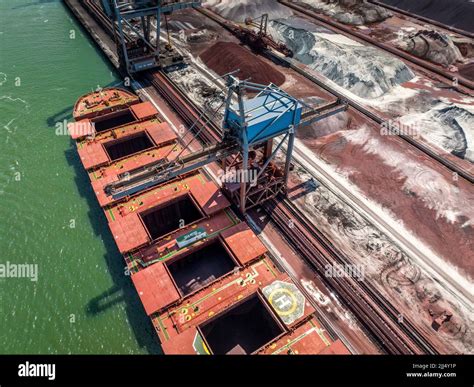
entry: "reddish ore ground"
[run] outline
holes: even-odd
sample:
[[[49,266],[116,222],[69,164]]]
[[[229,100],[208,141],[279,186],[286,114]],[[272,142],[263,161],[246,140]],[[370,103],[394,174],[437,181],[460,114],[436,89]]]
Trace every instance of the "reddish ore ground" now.
[[[474,203],[474,194],[468,181],[460,178],[454,181],[448,171],[429,159],[419,160],[420,156],[407,146],[398,138],[382,137],[377,130],[365,129],[357,130],[367,130],[368,138],[365,142],[356,144],[346,139],[343,132],[338,132],[313,141],[302,139],[306,145],[325,161],[337,167],[338,171],[348,177],[364,194],[394,214],[398,219],[402,220],[406,228],[437,253],[472,277],[474,273],[473,245],[474,231],[466,216],[470,212],[468,203]],[[367,149],[366,145],[372,140],[389,147],[403,156],[405,160],[418,164],[421,168],[412,170],[419,187],[415,192],[405,186],[408,177],[393,165],[387,164],[382,154],[383,150],[377,151]],[[450,198],[453,194],[460,195],[466,202],[465,212],[453,222],[438,214],[439,209],[449,208]],[[428,193],[432,187],[442,187],[440,192],[437,192],[440,202],[430,203],[429,198],[422,193]],[[444,177],[449,184],[432,185],[434,179],[441,179]]]
[[[285,76],[273,67],[269,65],[246,49],[235,43],[229,42],[218,42],[202,53],[201,58],[206,65],[218,74],[221,75],[240,69],[236,74],[240,79],[248,79],[254,83],[265,84],[273,83],[279,86],[285,82]]]

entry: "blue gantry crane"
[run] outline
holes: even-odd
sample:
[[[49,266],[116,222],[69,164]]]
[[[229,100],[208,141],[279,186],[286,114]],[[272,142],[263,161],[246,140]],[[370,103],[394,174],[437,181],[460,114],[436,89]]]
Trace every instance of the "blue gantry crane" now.
[[[240,209],[244,213],[249,209],[286,191],[293,152],[294,143],[297,129],[343,111],[347,110],[347,103],[340,100],[314,108],[295,98],[273,84],[266,86],[246,81],[241,81],[230,74],[227,78],[227,86],[228,90],[224,117],[222,125],[224,142],[237,143],[238,152],[234,156],[229,164],[223,159],[223,169],[232,171],[229,176],[238,178],[230,181],[224,180],[223,188],[227,195]],[[254,96],[248,99],[249,92]],[[286,151],[283,150],[286,143]]]
[[[231,75],[227,75],[227,93],[222,127],[223,131],[221,141],[211,146],[206,147],[201,150],[170,161],[159,161],[131,172],[105,188],[107,194],[111,195],[116,199],[122,199],[141,191],[166,182],[172,179],[189,173],[217,160],[222,163],[223,169],[226,173],[222,175],[223,190],[227,195],[239,208],[242,213],[255,206],[286,191],[292,156],[296,130],[304,125],[310,124],[347,109],[347,103],[339,100],[316,108],[310,108],[273,84],[266,86],[241,80]],[[287,144],[285,153],[283,144]],[[254,96],[248,97],[249,91]]]
[[[104,11],[117,25],[116,41],[122,62],[129,74],[157,67],[165,67],[172,66],[177,62],[182,61],[182,57],[174,52],[168,47],[163,48],[160,44],[161,24],[162,15],[168,15],[175,11],[193,7],[201,6],[201,0],[101,0]]]
[[[226,165],[224,159],[224,170],[230,169],[236,171],[229,176],[238,178],[225,182],[224,189],[242,212],[282,192],[286,188],[292,154],[296,127],[300,124],[303,106],[300,102],[273,84],[266,86],[246,81],[241,81],[231,75],[227,79],[228,92],[223,123],[224,139],[236,142],[239,146],[239,150],[230,165]],[[285,165],[283,173],[272,162],[286,141]],[[255,97],[251,98],[246,97],[248,92],[257,93]]]

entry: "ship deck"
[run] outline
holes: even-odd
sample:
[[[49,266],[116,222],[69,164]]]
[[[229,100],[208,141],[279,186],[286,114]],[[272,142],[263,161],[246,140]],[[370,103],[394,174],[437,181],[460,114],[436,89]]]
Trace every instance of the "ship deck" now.
[[[315,354],[328,351],[334,341],[318,322],[314,315],[315,310],[307,301],[291,280],[274,265],[266,256],[246,268],[233,272],[162,312],[153,314],[152,320],[161,341],[164,352],[168,354],[184,353],[191,354],[239,354],[256,353],[267,354],[310,353]]]
[[[266,248],[254,232],[236,216],[230,207],[230,203],[215,183],[203,171],[197,171],[115,202],[113,198],[105,193],[105,187],[121,178],[127,173],[164,159],[170,160],[182,150],[176,135],[168,125],[159,121],[155,108],[122,90],[108,89],[99,93],[92,93],[79,99],[74,112],[77,123],[89,129],[91,133],[72,136],[76,141],[78,151],[99,202],[102,207],[118,249],[123,254],[133,282],[146,313],[150,317],[165,354],[232,354],[255,353],[266,354],[347,353],[342,343],[333,340],[317,321],[314,309],[288,275],[275,265]]]
[[[79,98],[76,103],[73,110],[73,117],[77,122],[86,119],[90,119],[98,116],[107,114],[117,110],[125,109],[135,104],[141,103],[138,96],[124,89],[112,88],[108,88],[100,90],[85,95]]]
[[[119,160],[145,152],[148,153],[153,150],[176,142],[177,136],[167,123],[162,123],[155,119],[132,123],[125,126],[103,132],[97,135],[91,140],[85,139],[77,143],[79,155],[85,169],[90,170],[109,165],[113,162]]]
[[[245,223],[237,223],[238,221],[229,210],[225,210],[198,224],[190,230],[180,230],[162,241],[129,256],[129,260],[133,260],[135,264],[132,268],[132,279],[148,314],[150,315],[196,292],[222,277],[239,270],[264,256],[267,251],[265,247]],[[169,288],[173,289],[174,298],[162,293],[163,283]]]
[[[116,243],[122,253],[126,253],[145,246],[153,241],[167,237],[169,233],[173,232],[179,229],[189,229],[199,221],[227,208],[231,205],[214,182],[209,180],[201,173],[197,173],[191,176],[158,187],[137,195],[122,203],[116,204],[107,209],[106,214],[108,222]]]

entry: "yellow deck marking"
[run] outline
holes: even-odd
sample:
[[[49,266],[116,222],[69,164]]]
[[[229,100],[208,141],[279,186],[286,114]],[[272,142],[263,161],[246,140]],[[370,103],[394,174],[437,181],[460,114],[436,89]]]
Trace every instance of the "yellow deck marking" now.
[[[283,288],[283,289],[279,288],[272,291],[269,296],[268,299],[271,305],[276,309],[277,313],[281,316],[285,316],[290,315],[294,313],[298,305],[298,304],[297,300],[294,294],[288,289]],[[284,294],[288,295],[291,299],[292,300],[292,304],[291,308],[287,311],[285,311],[281,310],[278,306],[274,304],[273,299],[274,298],[276,294]]]

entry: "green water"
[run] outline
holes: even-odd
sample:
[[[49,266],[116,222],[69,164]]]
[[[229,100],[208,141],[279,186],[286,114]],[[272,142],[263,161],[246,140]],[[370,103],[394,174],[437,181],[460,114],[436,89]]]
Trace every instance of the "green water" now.
[[[56,134],[56,124],[71,119],[71,110],[77,97],[96,88],[119,84],[117,76],[61,1],[0,1],[0,262],[38,264],[38,280],[34,282],[27,278],[0,278],[0,353],[94,353],[159,353],[160,349],[153,335],[151,324],[145,314],[129,278],[124,275],[124,263],[109,233],[105,218],[96,201],[69,136]],[[75,39],[71,39],[71,31],[75,31]]]

